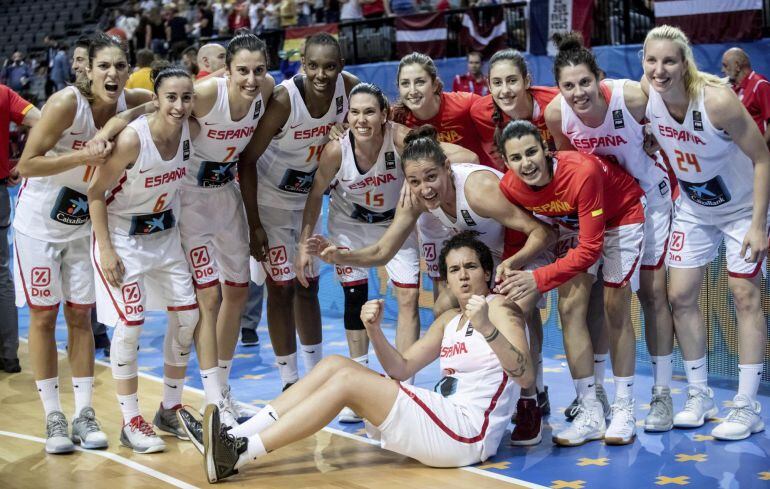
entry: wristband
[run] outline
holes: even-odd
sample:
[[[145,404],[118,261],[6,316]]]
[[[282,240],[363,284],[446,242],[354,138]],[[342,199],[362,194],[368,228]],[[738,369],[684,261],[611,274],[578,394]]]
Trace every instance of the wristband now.
[[[499,334],[499,330],[495,328],[494,328],[492,333],[488,335],[484,335],[484,338],[489,344],[497,338]]]

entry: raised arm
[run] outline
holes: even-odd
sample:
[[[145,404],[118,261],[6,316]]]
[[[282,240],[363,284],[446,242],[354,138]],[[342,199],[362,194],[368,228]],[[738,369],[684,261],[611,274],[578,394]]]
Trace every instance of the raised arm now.
[[[456,144],[442,142],[440,145],[451,163],[479,163],[479,156],[474,152]],[[404,140],[411,129],[402,124],[393,122],[393,136],[394,144],[398,153],[401,154],[404,149]]]
[[[574,150],[574,149],[569,140],[562,132],[561,95],[559,94],[547,105],[545,112],[545,118],[548,129],[553,138],[557,150]]]

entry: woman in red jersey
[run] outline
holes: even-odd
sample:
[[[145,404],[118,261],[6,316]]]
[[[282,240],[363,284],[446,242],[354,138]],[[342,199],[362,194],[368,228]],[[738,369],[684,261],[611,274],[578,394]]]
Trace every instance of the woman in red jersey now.
[[[553,263],[533,271],[513,271],[498,289],[513,299],[536,290],[542,293],[557,287],[562,300],[573,304],[572,310],[581,313],[562,318],[567,357],[581,404],[581,409],[570,427],[554,435],[554,441],[560,445],[575,446],[592,440],[604,438],[607,444],[628,444],[635,436],[634,404],[631,395],[635,354],[634,332],[629,319],[631,284],[638,281],[637,267],[642,250],[644,218],[642,202],[643,192],[635,181],[618,167],[594,156],[570,151],[557,152],[554,156],[548,155],[539,130],[529,121],[513,121],[505,128],[500,139],[500,149],[510,170],[501,181],[501,190],[510,201],[537,214],[552,218],[564,229],[578,229],[578,245]],[[593,277],[586,272],[601,258],[603,260],[605,293],[605,319],[609,326],[617,391],[611,424],[606,427],[602,404],[597,400],[593,370],[593,351],[586,321],[586,314]]]

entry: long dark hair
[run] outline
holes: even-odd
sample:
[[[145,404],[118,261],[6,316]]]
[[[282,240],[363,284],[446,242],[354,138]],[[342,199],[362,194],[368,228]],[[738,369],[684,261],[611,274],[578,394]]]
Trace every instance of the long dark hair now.
[[[436,166],[443,166],[447,158],[445,153],[439,143],[436,130],[433,126],[426,124],[410,131],[404,139],[404,149],[401,155],[402,166],[405,167],[407,161],[414,161],[422,159],[427,159],[434,162]]]
[[[582,64],[586,65],[598,82],[601,78],[601,71],[593,53],[584,47],[583,42],[582,34],[572,31],[565,33],[557,33],[551,36],[558,49],[558,53],[555,58],[553,69],[555,80],[558,85],[562,68],[566,66],[578,66]]]
[[[121,49],[128,63],[128,52],[127,48],[119,38],[108,35],[102,32],[97,32],[88,42],[88,58],[89,68],[93,68],[93,61],[98,53],[104,49],[113,47]],[[87,76],[81,76],[76,81],[75,86],[88,101],[90,103],[94,101],[94,97],[91,87],[91,82]],[[85,40],[81,37],[78,41],[78,47],[84,47]]]
[[[443,90],[443,83],[439,77],[435,62],[428,56],[419,52],[414,52],[405,56],[400,60],[398,68],[396,81],[398,86],[402,69],[406,66],[414,64],[418,64],[427,72],[434,84],[437,85],[437,94],[441,94]],[[410,111],[405,105],[401,98],[393,105],[392,114],[392,119],[396,122],[404,124]]]
[[[231,39],[226,48],[226,65],[229,69],[232,61],[237,52],[242,49],[245,49],[251,52],[261,52],[265,60],[265,63],[269,65],[267,47],[264,41],[245,29],[240,29],[236,32],[236,36]]]
[[[505,61],[512,62],[520,72],[522,78],[525,79],[529,77],[528,67],[524,56],[517,50],[511,48],[498,51],[491,57],[489,64],[488,79],[491,74],[491,70],[495,64]],[[504,113],[493,99],[493,110],[492,119],[495,125],[494,139],[496,140],[500,137],[500,133],[505,125]]]

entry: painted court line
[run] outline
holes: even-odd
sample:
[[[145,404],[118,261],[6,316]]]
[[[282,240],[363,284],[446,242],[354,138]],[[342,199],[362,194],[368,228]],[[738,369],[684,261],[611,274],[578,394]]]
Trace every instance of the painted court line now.
[[[532,489],[548,489],[544,486],[489,471],[472,467],[463,467],[458,469],[473,473],[482,476],[509,483],[516,484]],[[378,441],[326,426],[323,430],[336,435],[356,441],[373,445],[379,445]],[[138,376],[159,383],[163,383],[162,378],[143,372],[138,372]],[[203,390],[185,384],[184,389],[202,396],[204,394]],[[96,364],[106,367],[111,368],[110,363],[101,360],[95,359]],[[66,354],[66,350],[58,349],[59,353],[63,355]],[[249,408],[253,408],[253,406],[238,402]],[[27,342],[27,338],[20,338],[21,341]]]
[[[113,461],[178,488],[183,489],[199,489],[198,487],[177,479],[171,476],[115,454],[106,451],[86,450],[79,446],[75,446],[76,451],[82,452],[102,457]],[[45,445],[46,440],[41,438],[18,433],[3,431],[0,430],[0,436],[12,437]]]

